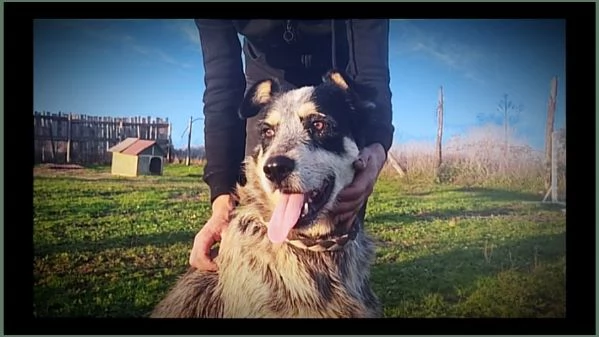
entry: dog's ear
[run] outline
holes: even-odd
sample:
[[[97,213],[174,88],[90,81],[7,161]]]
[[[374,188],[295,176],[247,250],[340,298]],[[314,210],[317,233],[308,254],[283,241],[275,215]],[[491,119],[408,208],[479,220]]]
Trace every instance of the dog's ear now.
[[[360,84],[351,79],[345,72],[334,69],[326,73],[323,77],[323,81],[338,87],[354,96],[355,96],[357,104],[363,109],[370,110],[376,107],[374,100],[376,98],[377,92],[375,88],[365,84]]]
[[[253,117],[257,115],[261,109],[271,101],[274,94],[280,90],[280,84],[274,79],[266,79],[257,82],[247,91],[239,109],[239,116],[241,119],[245,119]]]
[[[350,85],[354,86],[353,80],[350,79],[348,75],[338,70],[334,69],[327,72],[323,77],[323,82],[332,84],[346,91],[350,89]]]
[[[350,125],[353,138],[360,149],[364,147],[365,142],[364,125],[368,125],[369,115],[376,107],[374,100],[378,92],[373,87],[363,84],[355,82],[352,78],[345,73],[335,69],[326,73],[323,77],[323,83],[335,86],[343,90],[348,96],[353,105],[356,109],[353,114],[350,114]]]

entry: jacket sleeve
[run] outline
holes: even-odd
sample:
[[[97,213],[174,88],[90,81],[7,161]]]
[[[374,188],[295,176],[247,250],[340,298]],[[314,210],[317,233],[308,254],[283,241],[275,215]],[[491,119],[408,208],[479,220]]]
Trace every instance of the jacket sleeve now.
[[[366,134],[366,146],[379,142],[387,153],[391,147],[395,129],[392,123],[392,109],[390,83],[389,58],[389,20],[384,19],[376,20],[348,20],[348,38],[350,46],[350,71],[354,74],[356,82],[366,84],[375,88],[378,93],[375,103],[377,107],[368,118]]]
[[[245,121],[239,118],[237,111],[242,100],[246,84],[242,64],[241,48],[237,33],[232,21],[226,20],[196,19],[195,22],[199,32],[203,59],[204,71],[205,91],[203,97],[205,126],[204,130],[206,157],[207,161],[204,172],[203,179],[209,186],[211,203],[220,195],[232,192],[239,178],[241,165],[245,150]]]

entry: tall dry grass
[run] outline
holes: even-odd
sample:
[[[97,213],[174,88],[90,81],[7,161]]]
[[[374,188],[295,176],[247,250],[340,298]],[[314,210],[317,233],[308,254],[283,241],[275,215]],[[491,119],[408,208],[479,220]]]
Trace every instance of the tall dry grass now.
[[[506,159],[505,153],[504,130],[502,126],[487,125],[475,128],[464,134],[447,140],[442,149],[442,164],[438,175],[435,168],[436,160],[435,142],[411,142],[395,144],[390,151],[393,156],[406,171],[405,177],[401,178],[410,181],[420,180],[476,186],[499,186],[511,188],[525,189],[537,193],[545,193],[544,180],[544,151],[536,151],[522,140],[515,136],[513,130],[509,135],[509,151]],[[558,146],[558,182],[560,199],[565,200],[565,135]],[[381,174],[390,175],[398,174],[388,163]]]

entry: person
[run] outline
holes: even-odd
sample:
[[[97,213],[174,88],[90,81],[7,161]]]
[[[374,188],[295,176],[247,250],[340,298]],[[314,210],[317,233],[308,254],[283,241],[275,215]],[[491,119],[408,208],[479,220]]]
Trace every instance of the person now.
[[[203,97],[204,106],[206,163],[203,179],[209,186],[212,215],[195,237],[189,260],[190,265],[201,270],[212,271],[219,269],[213,261],[215,250],[211,248],[221,239],[220,234],[228,225],[230,213],[235,207],[232,196],[236,183],[243,183],[242,161],[259,142],[258,133],[254,132],[260,116],[253,117],[245,121],[238,117],[238,109],[246,90],[259,80],[273,77],[290,88],[321,83],[323,74],[332,69],[342,69],[357,83],[368,84],[377,90],[376,111],[369,118],[369,122],[366,126],[367,141],[354,165],[357,171],[353,182],[339,194],[337,207],[334,212],[338,220],[349,228],[358,216],[364,221],[367,200],[386,160],[393,136],[390,76],[388,61],[389,19],[340,20],[238,20],[194,19],[199,34],[203,58],[205,89]],[[242,62],[242,50],[245,57],[245,71]]]

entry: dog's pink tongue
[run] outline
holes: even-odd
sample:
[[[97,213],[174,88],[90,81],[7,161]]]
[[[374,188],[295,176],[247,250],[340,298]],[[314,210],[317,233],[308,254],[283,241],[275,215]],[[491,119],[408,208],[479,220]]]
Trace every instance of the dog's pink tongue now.
[[[289,232],[297,222],[304,202],[304,194],[281,194],[281,198],[272,215],[268,228],[268,236],[272,243],[279,243],[284,241],[287,237]]]

